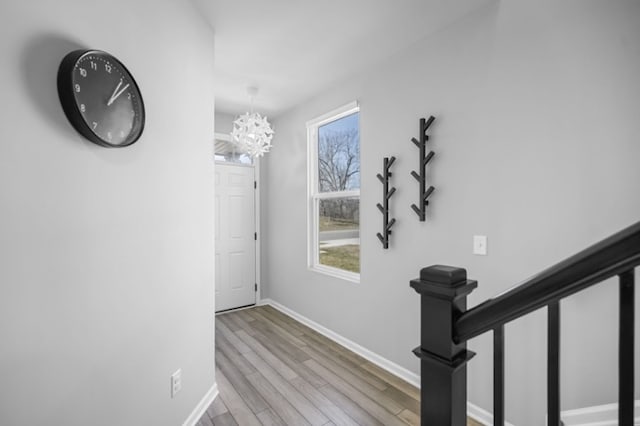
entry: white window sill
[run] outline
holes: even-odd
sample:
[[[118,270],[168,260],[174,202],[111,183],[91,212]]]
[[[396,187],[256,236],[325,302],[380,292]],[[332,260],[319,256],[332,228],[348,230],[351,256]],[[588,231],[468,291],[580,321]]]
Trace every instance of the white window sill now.
[[[309,270],[314,272],[319,273],[341,279],[347,281],[355,283],[360,283],[360,274],[331,267],[323,265],[312,265],[314,266],[309,266]]]

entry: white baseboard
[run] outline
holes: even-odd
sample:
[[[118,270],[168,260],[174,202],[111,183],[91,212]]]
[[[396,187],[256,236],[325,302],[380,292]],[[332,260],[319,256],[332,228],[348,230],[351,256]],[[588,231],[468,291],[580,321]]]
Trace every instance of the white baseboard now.
[[[493,426],[493,414],[467,401],[467,415],[472,418],[479,423],[485,426]],[[510,423],[505,421],[504,425],[507,426],[515,426]]]
[[[561,418],[566,426],[618,426],[618,403],[609,404],[584,408],[565,411],[561,412]],[[640,400],[636,400],[634,406],[635,410],[634,419],[634,426],[640,426]]]
[[[301,323],[320,333],[387,371],[420,389],[420,376],[397,364],[330,330],[325,327],[290,309],[271,299],[263,299],[257,304],[262,305],[269,305],[292,317]],[[493,418],[492,414],[469,402],[467,404],[467,415],[482,424],[488,426],[493,426]],[[512,424],[505,422],[505,426],[513,426]]]
[[[206,411],[209,406],[214,400],[218,395],[219,391],[218,389],[217,382],[214,382],[213,386],[209,390],[204,396],[183,424],[183,426],[195,426],[199,420]]]

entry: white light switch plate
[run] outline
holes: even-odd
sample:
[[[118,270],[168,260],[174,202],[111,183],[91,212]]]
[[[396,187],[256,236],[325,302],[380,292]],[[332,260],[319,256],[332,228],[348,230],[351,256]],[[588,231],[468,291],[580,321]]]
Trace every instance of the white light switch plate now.
[[[482,235],[475,235],[473,238],[473,254],[478,255],[487,255],[487,237]]]

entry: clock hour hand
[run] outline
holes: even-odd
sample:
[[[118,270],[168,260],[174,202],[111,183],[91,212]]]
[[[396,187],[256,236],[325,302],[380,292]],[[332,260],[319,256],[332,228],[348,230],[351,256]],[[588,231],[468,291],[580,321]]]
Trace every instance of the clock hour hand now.
[[[122,83],[122,80],[121,80],[115,90],[111,97],[107,103],[107,106],[110,106],[125,90],[129,87],[129,83],[126,84],[123,88],[118,91],[118,90]]]

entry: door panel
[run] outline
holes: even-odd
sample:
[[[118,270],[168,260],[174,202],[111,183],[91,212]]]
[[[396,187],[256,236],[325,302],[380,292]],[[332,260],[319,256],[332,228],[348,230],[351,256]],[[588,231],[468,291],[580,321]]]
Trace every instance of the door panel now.
[[[255,303],[256,242],[254,237],[255,227],[255,210],[254,169],[250,167],[216,164],[216,204],[215,212],[217,213],[216,226],[216,311],[230,309]]]
[[[244,231],[246,231],[246,214],[245,197],[241,196],[230,196],[228,199],[229,225],[230,238],[234,240],[243,239],[244,235]]]

